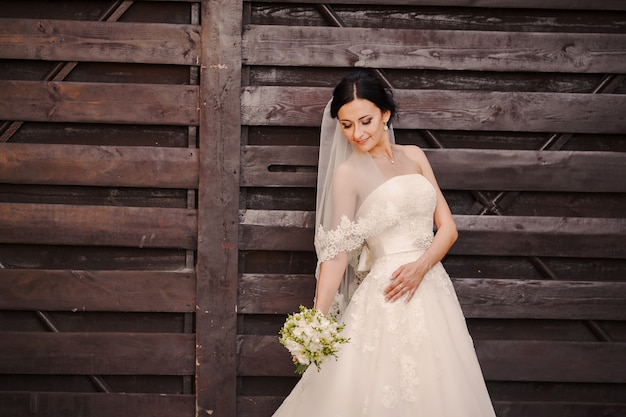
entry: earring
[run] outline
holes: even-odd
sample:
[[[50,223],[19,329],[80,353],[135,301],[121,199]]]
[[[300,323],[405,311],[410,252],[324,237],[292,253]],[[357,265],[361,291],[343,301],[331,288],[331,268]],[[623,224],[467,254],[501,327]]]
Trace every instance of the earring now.
[[[389,131],[387,130],[389,129],[387,124],[384,124],[383,128],[385,131]]]

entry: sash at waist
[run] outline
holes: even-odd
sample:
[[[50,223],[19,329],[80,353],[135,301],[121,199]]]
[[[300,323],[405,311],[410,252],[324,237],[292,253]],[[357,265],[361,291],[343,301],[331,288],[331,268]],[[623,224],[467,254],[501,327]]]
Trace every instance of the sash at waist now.
[[[433,239],[432,235],[416,239],[412,236],[397,236],[392,239],[388,238],[384,239],[378,239],[370,241],[363,248],[358,262],[357,271],[362,272],[366,272],[370,270],[374,260],[387,256],[395,254],[416,251],[425,251],[431,244]]]
[[[372,261],[383,257],[395,254],[402,253],[418,251],[424,251],[428,248],[418,245],[403,245],[405,246],[379,248],[372,250],[370,248],[370,254],[372,258]]]

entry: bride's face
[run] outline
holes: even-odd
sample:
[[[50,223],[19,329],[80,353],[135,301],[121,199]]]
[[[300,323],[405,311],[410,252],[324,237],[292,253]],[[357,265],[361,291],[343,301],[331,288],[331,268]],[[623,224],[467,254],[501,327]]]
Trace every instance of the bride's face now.
[[[363,99],[356,99],[340,107],[338,114],[338,119],[345,137],[362,152],[370,152],[375,149],[380,148],[384,148],[388,142],[388,133],[383,129],[388,120],[390,115],[390,111],[383,111],[369,100]]]

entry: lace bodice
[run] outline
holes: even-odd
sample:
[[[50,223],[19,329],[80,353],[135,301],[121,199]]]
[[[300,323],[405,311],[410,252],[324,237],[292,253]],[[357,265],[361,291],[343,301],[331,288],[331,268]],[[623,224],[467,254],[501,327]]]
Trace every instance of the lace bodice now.
[[[387,226],[364,237],[373,259],[394,253],[425,249],[429,247],[433,238],[433,214],[436,203],[436,193],[430,182],[419,174],[395,177],[383,184],[368,197],[357,214],[357,223],[362,221],[372,224],[374,229],[376,224],[383,224]],[[384,207],[393,209],[380,211],[381,202],[385,202]]]
[[[366,245],[373,259],[389,254],[419,249],[425,249],[431,244],[433,236],[433,214],[436,203],[436,193],[429,181],[418,173],[393,177],[374,190],[365,200],[357,213],[354,222],[344,217],[338,227],[330,231],[319,229],[315,241],[319,261],[323,262],[332,258],[344,251],[360,251],[361,246]]]

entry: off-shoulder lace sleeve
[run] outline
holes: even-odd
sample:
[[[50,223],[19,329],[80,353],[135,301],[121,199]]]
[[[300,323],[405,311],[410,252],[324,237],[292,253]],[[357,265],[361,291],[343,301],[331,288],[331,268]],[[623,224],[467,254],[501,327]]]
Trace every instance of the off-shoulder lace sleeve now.
[[[362,245],[364,240],[363,229],[359,223],[350,220],[345,215],[341,217],[338,226],[331,230],[326,230],[320,225],[318,228],[315,239],[315,246],[319,262],[324,262],[337,256],[339,253],[352,251],[358,248]]]
[[[315,246],[319,262],[324,262],[333,258],[342,252],[349,252],[359,250],[368,237],[376,235],[397,222],[400,218],[399,213],[399,208],[390,201],[385,204],[374,204],[367,208],[363,214],[355,221],[349,220],[347,216],[342,216],[338,226],[331,230],[325,230],[320,224],[315,239]]]

